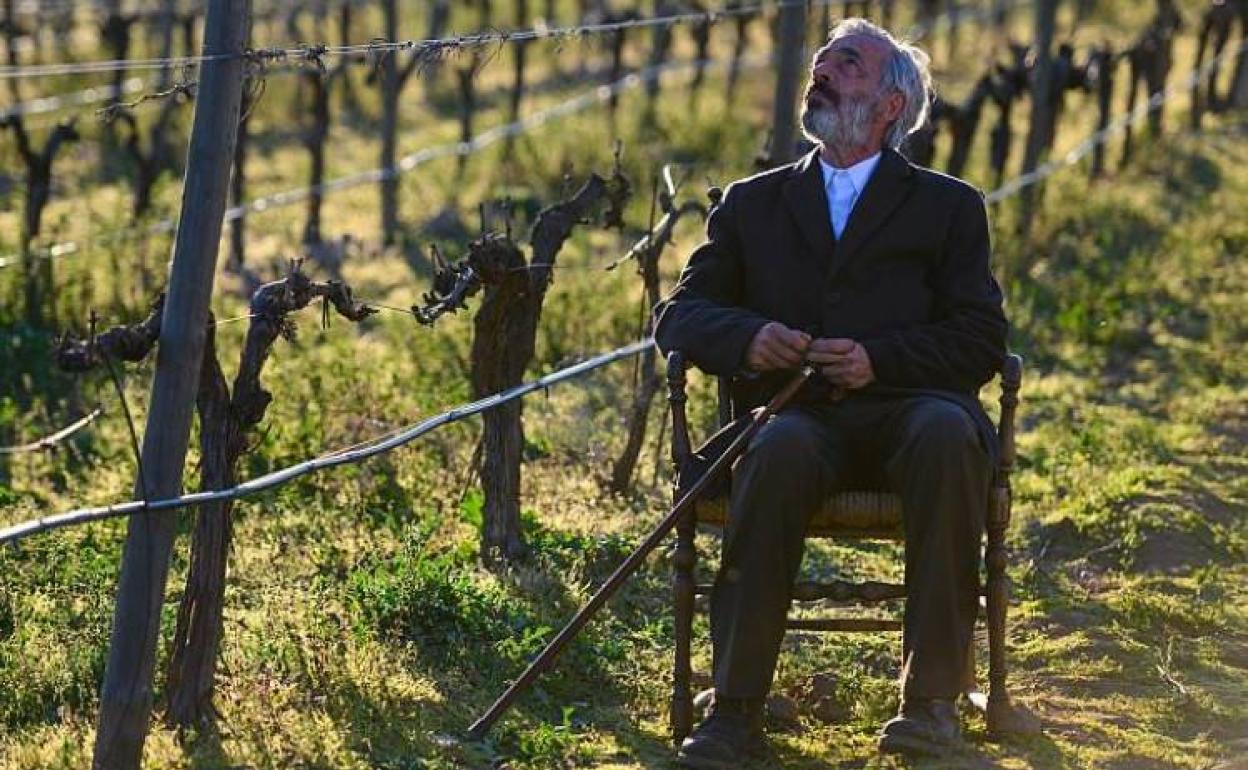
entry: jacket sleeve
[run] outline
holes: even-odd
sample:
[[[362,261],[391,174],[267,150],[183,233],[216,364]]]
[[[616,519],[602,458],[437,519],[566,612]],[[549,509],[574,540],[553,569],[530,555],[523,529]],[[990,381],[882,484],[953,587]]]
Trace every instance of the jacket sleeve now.
[[[935,297],[932,321],[862,342],[870,358],[877,382],[882,385],[941,389],[962,392],[975,392],[999,371],[1005,356],[1007,325],[1002,306],[1002,292],[991,272],[988,219],[982,196],[969,187],[957,205],[945,244],[943,259],[930,278]]]
[[[721,202],[708,217],[706,240],[693,251],[674,289],[655,309],[655,335],[658,346],[665,355],[672,350],[680,350],[698,367],[711,374],[726,376],[737,374],[743,369],[746,351],[756,332],[769,320],[740,306],[744,298],[744,269],[738,214],[739,190],[730,184]]]

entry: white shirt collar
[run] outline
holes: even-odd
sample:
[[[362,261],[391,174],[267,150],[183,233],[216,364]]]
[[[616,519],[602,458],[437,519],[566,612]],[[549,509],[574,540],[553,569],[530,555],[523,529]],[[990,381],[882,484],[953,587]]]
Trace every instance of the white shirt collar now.
[[[853,185],[856,196],[861,194],[879,162],[882,153],[878,152],[873,155],[843,170],[848,172],[850,180]],[[821,155],[817,155],[821,167],[825,189],[830,183],[834,172],[841,170],[827,163]]]

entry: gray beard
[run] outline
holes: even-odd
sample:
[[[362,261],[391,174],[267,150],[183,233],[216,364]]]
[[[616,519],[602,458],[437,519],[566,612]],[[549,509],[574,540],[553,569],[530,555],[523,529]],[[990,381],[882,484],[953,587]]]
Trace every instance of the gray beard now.
[[[871,117],[875,102],[864,99],[842,99],[840,105],[834,107],[814,108],[804,105],[801,115],[801,123],[804,135],[811,141],[835,148],[857,148],[867,144],[869,137]]]

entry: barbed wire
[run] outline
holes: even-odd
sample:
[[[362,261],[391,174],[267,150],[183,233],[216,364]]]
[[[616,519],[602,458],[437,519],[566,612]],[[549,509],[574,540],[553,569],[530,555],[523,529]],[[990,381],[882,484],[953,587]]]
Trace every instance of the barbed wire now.
[[[518,120],[488,129],[467,142],[450,142],[422,149],[400,158],[392,167],[380,167],[346,175],[315,185],[296,188],[263,196],[227,209],[223,217],[227,222],[239,219],[250,213],[259,213],[300,203],[315,195],[335,192],[400,176],[435,160],[474,154],[505,139],[518,137],[552,121],[563,118],[608,101],[614,96],[672,72],[695,70],[699,65],[711,69],[727,68],[731,63],[721,60],[696,60],[670,63],[649,67],[608,84],[596,86],[555,105]],[[107,246],[141,234],[154,235],[173,232],[177,224],[171,217],[140,228],[127,227],[107,232],[85,241],[63,241],[38,250],[39,258],[60,258],[80,253],[88,246]],[[771,56],[742,57],[738,65],[744,70],[758,69],[772,62]],[[10,254],[0,257],[0,270],[20,264],[20,255]]]
[[[646,29],[696,23],[714,24],[722,19],[756,15],[786,7],[843,6],[853,0],[777,0],[773,2],[696,12],[560,27],[541,26],[511,31],[494,30],[450,37],[388,41],[383,39],[361,44],[311,46],[303,44],[249,49],[242,52],[145,59],[122,59],[55,63],[40,65],[0,65],[0,79],[48,77],[194,66],[205,63],[242,59],[256,63],[274,63],[305,56],[310,48],[314,48],[324,57],[358,56],[373,57],[381,54],[411,50],[418,56],[439,57],[451,51],[488,46],[496,46],[542,40],[562,42],[635,29]]]
[[[62,442],[87,426],[103,413],[102,408],[96,408],[85,416],[49,435],[29,443],[13,446],[0,446],[0,455],[12,455],[46,451],[54,448]]]
[[[1185,78],[1153,94],[1143,103],[1131,112],[1120,116],[1109,123],[1106,127],[1091,134],[1066,153],[1008,181],[984,196],[987,203],[994,204],[1019,193],[1024,189],[1040,182],[1062,169],[1076,164],[1110,138],[1129,129],[1155,111],[1162,108],[1166,102],[1178,95],[1189,91],[1209,78],[1213,72],[1232,57],[1248,51],[1248,40],[1243,40],[1240,45],[1227,49],[1221,54],[1188,74]]]
[[[14,14],[19,15],[35,15],[85,11],[106,14],[114,12],[114,8],[103,2],[81,2],[77,0],[24,0],[14,4]],[[302,0],[289,0],[252,9],[251,16],[256,17],[266,17],[298,10],[313,10],[312,6]],[[157,17],[167,13],[166,9],[156,6],[145,7],[141,4],[127,8],[123,2],[120,7],[120,13],[124,16]],[[173,15],[180,16],[191,14],[198,16],[205,14],[205,7],[187,4],[173,8]],[[335,0],[332,6],[336,8],[346,5],[361,7],[368,5],[371,0]],[[322,4],[328,13],[332,9],[330,3],[326,2]]]
[[[391,431],[383,438],[346,451],[332,450],[315,458],[269,473],[226,489],[200,492],[155,501],[139,500],[105,506],[84,508],[37,518],[0,529],[0,545],[16,542],[32,535],[66,527],[113,518],[202,505],[211,502],[239,499],[280,486],[304,475],[342,465],[356,463],[401,447],[438,428],[497,407],[623,359],[640,354],[654,344],[653,338],[645,338],[533,380],[430,417],[397,432]]]
[[[430,161],[474,153],[500,140],[517,137],[546,123],[606,101],[626,89],[635,87],[673,70],[703,67],[717,69],[730,65],[720,60],[708,59],[699,61],[670,63],[647,68],[609,84],[598,86],[564,102],[523,119],[488,130],[468,142],[454,142],[423,149],[402,158],[391,168],[381,167],[351,174],[317,185],[297,188],[261,197],[225,210],[225,221],[233,221],[251,212],[257,213],[302,202],[312,196],[377,182],[406,173]],[[144,228],[125,227],[102,234],[84,243],[79,241],[64,241],[37,250],[39,258],[59,258],[79,253],[85,245],[107,246],[142,233],[157,235],[174,231],[177,223],[172,219],[163,219]],[[957,25],[969,20],[979,20],[986,17],[985,13],[967,13],[954,8],[939,15],[933,24]],[[770,61],[771,57],[742,57],[737,66],[747,69],[757,69]],[[10,254],[0,258],[0,270],[20,263],[20,255]],[[921,36],[925,26],[913,25],[907,34]],[[1031,0],[1014,0],[1005,7],[1008,11]],[[299,48],[305,60],[310,53],[307,46]],[[312,49],[313,56],[321,49]]]

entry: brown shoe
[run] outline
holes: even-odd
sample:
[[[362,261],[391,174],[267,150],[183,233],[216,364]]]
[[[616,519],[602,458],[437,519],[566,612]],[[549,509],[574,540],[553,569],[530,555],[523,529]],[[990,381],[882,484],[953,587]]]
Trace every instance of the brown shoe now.
[[[880,734],[878,747],[881,753],[921,756],[942,756],[963,747],[958,713],[953,699],[910,699],[904,702],[898,715],[885,724]]]

